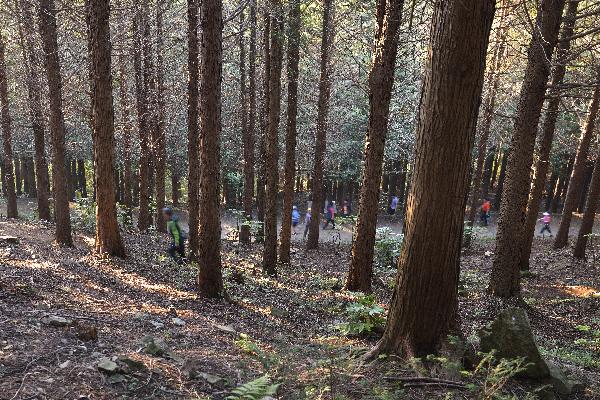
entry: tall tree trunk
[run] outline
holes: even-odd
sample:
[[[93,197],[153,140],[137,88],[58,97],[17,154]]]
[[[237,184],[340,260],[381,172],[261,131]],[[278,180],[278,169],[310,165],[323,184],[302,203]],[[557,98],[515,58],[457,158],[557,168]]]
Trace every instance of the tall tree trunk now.
[[[180,184],[181,186],[179,173],[173,168],[172,168],[171,172],[171,176],[172,198],[172,204],[174,208],[178,208],[179,206],[180,192]]]
[[[591,234],[594,223],[599,200],[600,198],[600,155],[598,155],[594,164],[594,168],[587,199],[586,206],[579,231],[573,255],[575,258],[584,259],[589,235]]]
[[[506,176],[506,170],[508,158],[508,150],[503,150],[505,151],[501,151],[502,157],[499,174],[498,180],[498,184],[495,196],[494,203],[494,210],[499,210],[501,203],[504,183]]]
[[[199,180],[199,140],[198,107],[199,52],[198,41],[198,10],[199,12],[198,0],[188,0],[187,4],[188,8],[187,12],[188,32],[188,85],[187,90],[188,94],[187,115],[188,119],[187,124],[188,147],[187,151],[188,165],[188,199],[189,229],[190,258],[197,261],[198,247]]]
[[[416,154],[407,209],[405,239],[399,261],[395,287],[384,334],[374,352],[401,353],[405,358],[420,357],[437,352],[456,316],[459,263],[464,210],[468,185],[468,174],[482,87],[486,52],[494,11],[494,0],[482,0],[467,2],[459,0],[440,0],[435,3],[428,63],[425,73],[417,127]]]
[[[21,173],[21,161],[19,157],[17,157],[13,159],[14,165],[15,185],[16,189],[16,196],[21,196],[22,194],[22,183],[23,181]]]
[[[27,158],[23,157],[22,157],[20,162],[21,170],[21,174],[23,182],[23,193],[29,197],[30,193],[29,171],[29,167]]]
[[[308,238],[306,245],[307,249],[317,249],[319,242],[320,219],[325,199],[324,182],[324,169],[326,145],[327,124],[329,109],[329,102],[331,91],[331,64],[334,36],[334,31],[332,22],[333,18],[333,0],[324,0],[321,49],[320,72],[318,104],[317,121],[312,182],[312,217],[310,222]]]
[[[282,218],[280,240],[279,256],[282,263],[290,264],[291,230],[292,221],[291,214],[293,206],[296,163],[295,155],[297,138],[297,120],[298,102],[297,95],[298,91],[299,61],[300,29],[301,19],[300,0],[291,0],[289,4],[288,27],[287,79],[288,84],[287,103],[286,140]]]
[[[91,41],[93,82],[92,105],[94,129],[93,133],[95,146],[94,153],[95,171],[97,178],[96,200],[97,204],[96,213],[96,231],[95,250],[99,253],[105,253],[115,256],[123,257],[125,253],[120,234],[117,218],[114,178],[115,176],[114,161],[114,114],[112,92],[109,15],[109,0],[94,0],[89,3],[90,41]]]
[[[246,220],[252,220],[252,203],[254,191],[254,132],[250,130],[250,123],[254,122],[249,120],[249,116],[248,97],[246,81],[246,52],[245,37],[243,32],[244,16],[243,11],[240,15],[240,29],[239,40],[240,62],[240,84],[241,106],[242,135],[244,163],[243,171],[244,175],[243,196],[243,204],[244,216]],[[251,242],[250,224],[242,224],[240,232],[240,242],[246,244]],[[250,5],[251,9],[250,13],[251,34],[256,34],[256,24],[255,26],[256,11],[254,1]],[[250,60],[251,66],[251,70],[253,67],[254,60]],[[254,54],[249,55],[252,58]],[[250,79],[254,79],[251,75]],[[254,70],[250,72],[253,74]]]
[[[483,199],[488,198],[489,194],[490,185],[491,177],[493,163],[495,156],[496,152],[496,148],[497,147],[493,146],[488,149],[487,154],[484,165],[482,179],[481,198]]]
[[[156,108],[156,124],[155,128],[156,136],[154,142],[155,187],[156,193],[156,202],[155,225],[158,232],[166,232],[166,222],[163,217],[163,210],[165,206],[166,196],[165,188],[166,165],[165,112],[165,102],[164,95],[165,89],[164,85],[163,34],[163,13],[165,12],[163,0],[156,0],[156,35],[157,39],[156,52],[157,56],[156,71]]]
[[[577,8],[580,0],[572,0],[568,2],[556,56],[556,66],[552,75],[551,84],[553,88],[549,94],[550,99],[548,103],[541,134],[538,143],[537,160],[535,166],[534,177],[529,196],[523,234],[523,239],[520,258],[520,269],[525,270],[529,269],[529,262],[535,229],[544,187],[549,168],[550,156],[560,102],[560,92],[556,87],[562,85],[565,75],[567,58],[570,47],[570,38],[573,34],[576,20]]]
[[[88,197],[87,190],[87,182],[86,173],[85,160],[81,158],[77,160],[78,166],[78,177],[79,185],[81,189],[81,193],[82,197],[86,198]]]
[[[270,58],[269,83],[269,102],[268,125],[266,140],[266,157],[265,161],[266,173],[265,198],[265,235],[263,257],[263,269],[270,275],[275,276],[277,263],[277,199],[279,175],[278,170],[279,147],[278,132],[280,119],[281,97],[281,82],[283,43],[283,12],[281,0],[271,0]]]
[[[51,220],[48,189],[49,183],[48,167],[45,155],[45,146],[44,117],[42,112],[41,93],[41,86],[38,74],[38,69],[39,61],[36,54],[33,42],[34,33],[33,28],[33,24],[28,23],[33,20],[30,7],[30,3],[26,1],[15,1],[20,18],[18,28],[26,74],[26,81],[28,93],[28,104],[32,128],[34,136],[35,160],[35,170],[38,213],[40,220]]]
[[[559,178],[558,169],[554,167],[548,183],[546,189],[546,194],[544,207],[544,211],[549,212],[555,194],[558,181]]]
[[[519,270],[520,256],[530,183],[530,173],[533,161],[533,154],[537,129],[550,69],[548,62],[551,58],[557,41],[561,18],[565,0],[542,0],[538,12],[528,52],[528,61],[517,110],[514,132],[511,140],[501,204],[495,254],[489,290],[495,296],[507,298],[520,295],[520,274]]]
[[[11,122],[8,92],[7,72],[5,58],[5,46],[4,39],[0,33],[0,112],[1,124],[3,135],[3,161],[5,177],[2,186],[6,186],[7,208],[7,218],[18,218],[17,204],[15,186],[15,180],[13,166],[12,139]]]
[[[27,157],[25,161],[27,166],[29,186],[28,191],[28,196],[29,198],[33,198],[37,197],[37,184],[35,178],[35,168],[34,161],[32,157]]]
[[[385,143],[388,127],[389,112],[394,78],[403,0],[378,0],[376,13],[377,23],[377,29],[374,42],[374,50],[369,78],[369,121],[367,129],[364,154],[364,169],[360,192],[358,218],[352,250],[352,257],[346,284],[346,289],[367,293],[371,292],[372,272],[379,194],[379,182],[381,178]]]
[[[128,210],[133,207],[132,191],[132,148],[131,150],[132,127],[130,119],[130,114],[128,96],[126,84],[126,61],[123,53],[120,53],[119,58],[119,97],[122,123],[123,127],[123,181],[123,201]]]
[[[572,215],[578,205],[584,181],[585,168],[591,142],[593,135],[600,102],[600,86],[597,86],[594,91],[593,96],[588,109],[588,115],[584,126],[582,132],[573,167],[563,208],[562,218],[556,236],[554,243],[554,248],[557,249],[564,247],[568,244],[568,238]],[[600,79],[600,69],[597,77]]]
[[[201,52],[200,56],[202,69],[200,81],[200,102],[199,106],[200,128],[200,194],[199,213],[198,288],[201,296],[211,298],[222,297],[224,293],[221,265],[220,246],[221,229],[220,224],[219,193],[221,114],[222,49],[222,31],[223,27],[222,6],[222,0],[202,0],[201,9]]]
[[[567,163],[565,163],[558,181],[557,186],[556,193],[553,199],[551,206],[551,213],[553,214],[557,213],[564,197],[566,195],[565,192],[567,189],[574,162],[574,157],[571,157]]]
[[[47,78],[49,89],[50,117],[50,129],[53,149],[52,164],[52,181],[54,204],[54,212],[56,224],[56,240],[60,245],[72,246],[72,240],[69,207],[68,179],[65,157],[65,128],[62,104],[62,89],[57,38],[57,29],[56,12],[54,0],[40,0],[39,19],[39,25],[45,56],[45,62]]]

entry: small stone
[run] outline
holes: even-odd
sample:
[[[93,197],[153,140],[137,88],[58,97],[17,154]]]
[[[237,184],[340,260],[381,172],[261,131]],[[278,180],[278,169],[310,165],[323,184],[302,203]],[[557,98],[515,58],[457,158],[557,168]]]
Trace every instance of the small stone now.
[[[276,316],[274,317],[284,318],[289,316],[289,312],[287,310],[275,307],[272,307],[270,311],[271,315]]]
[[[569,379],[563,371],[559,367],[549,362],[547,363],[550,373],[550,381],[555,390],[558,394],[563,396],[567,396],[571,394],[582,390],[583,386],[580,382]]]
[[[126,382],[127,380],[125,376],[121,374],[114,374],[108,378],[108,381],[110,384],[114,384]]]
[[[141,361],[133,359],[127,356],[118,356],[118,361],[124,364],[125,364],[126,368],[128,372],[135,372],[142,371],[147,369],[146,365]]]
[[[164,340],[160,338],[155,338],[151,336],[146,336],[141,340],[144,345],[144,351],[149,354],[156,356],[161,356],[166,354],[169,350],[168,346]]]
[[[209,383],[213,385],[218,383],[224,379],[221,377],[207,373],[202,372],[198,374],[198,378],[199,377],[203,379]]]
[[[176,317],[174,319],[173,317],[171,321],[174,325],[179,326],[185,326],[186,324],[186,323],[183,319]]]
[[[18,238],[13,236],[9,236],[3,235],[4,236],[0,236],[0,243],[14,244],[18,244],[19,243],[19,239]]]
[[[64,363],[59,364],[59,368],[62,369],[64,369],[70,366],[71,362],[70,360],[67,360],[63,362]]]
[[[46,316],[42,318],[42,323],[52,326],[59,327],[63,327],[68,326],[72,324],[72,321],[68,319],[59,316],[49,315],[51,316]]]
[[[491,258],[489,257],[493,256],[493,252],[489,251],[486,251],[484,254],[484,256],[487,258]]]
[[[137,320],[142,320],[147,318],[149,314],[142,312],[139,311],[134,314],[133,318]]]
[[[103,358],[97,363],[97,367],[100,371],[108,374],[112,374],[116,373],[118,369],[118,365],[113,361],[107,358]]]
[[[164,327],[164,324],[162,322],[156,321],[150,321],[150,325],[151,324],[153,325],[155,329],[160,329]]]
[[[225,325],[215,324],[214,326],[218,329],[224,332],[235,334],[238,333],[232,325]]]

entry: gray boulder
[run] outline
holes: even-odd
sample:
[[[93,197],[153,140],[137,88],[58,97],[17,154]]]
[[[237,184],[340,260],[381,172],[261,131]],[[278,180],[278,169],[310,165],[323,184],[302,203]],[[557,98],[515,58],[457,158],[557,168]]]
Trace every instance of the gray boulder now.
[[[168,354],[169,348],[164,339],[159,338],[155,338],[152,336],[146,336],[142,339],[142,343],[144,346],[144,351],[148,354],[155,356],[162,356]]]

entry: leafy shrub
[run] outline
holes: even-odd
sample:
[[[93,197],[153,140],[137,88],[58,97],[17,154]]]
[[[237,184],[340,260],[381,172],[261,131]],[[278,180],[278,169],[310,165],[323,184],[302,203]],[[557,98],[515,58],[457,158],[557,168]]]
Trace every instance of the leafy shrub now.
[[[277,358],[274,354],[269,354],[261,349],[256,342],[254,342],[250,336],[244,333],[241,333],[238,340],[235,341],[235,343],[241,350],[250,355],[256,358],[262,364],[265,369],[269,369],[278,362]]]
[[[346,309],[347,318],[348,322],[337,325],[337,329],[344,335],[358,335],[367,334],[372,332],[381,330],[385,323],[385,309],[377,304],[375,298],[372,294],[368,295],[359,294],[356,295],[355,301],[349,304]]]
[[[271,384],[269,377],[267,374],[252,381],[245,383],[233,390],[231,395],[226,398],[228,400],[260,400],[275,395],[277,391],[279,384]]]
[[[75,201],[73,209],[72,220],[73,226],[77,229],[84,231],[93,233],[96,228],[96,204],[92,198],[83,198],[78,195]]]
[[[383,267],[389,267],[391,268],[396,266],[401,249],[404,236],[401,234],[395,234],[390,227],[383,227],[381,228],[377,228],[376,233],[375,247],[374,262],[376,266]]]
[[[482,381],[480,386],[474,384],[466,385],[472,390],[478,392],[478,398],[485,399],[512,399],[512,397],[502,396],[502,390],[510,379],[527,368],[527,364],[524,358],[508,359],[502,358],[497,360],[495,351],[487,353],[479,353],[483,357],[473,372],[462,371],[466,375],[471,376]]]

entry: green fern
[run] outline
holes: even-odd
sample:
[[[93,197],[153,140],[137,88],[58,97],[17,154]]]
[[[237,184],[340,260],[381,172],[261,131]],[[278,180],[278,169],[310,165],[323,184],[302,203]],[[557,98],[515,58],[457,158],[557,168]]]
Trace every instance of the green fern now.
[[[232,391],[232,395],[228,396],[225,400],[260,400],[274,395],[277,391],[279,384],[271,384],[269,378],[268,374],[251,381],[243,384]]]

